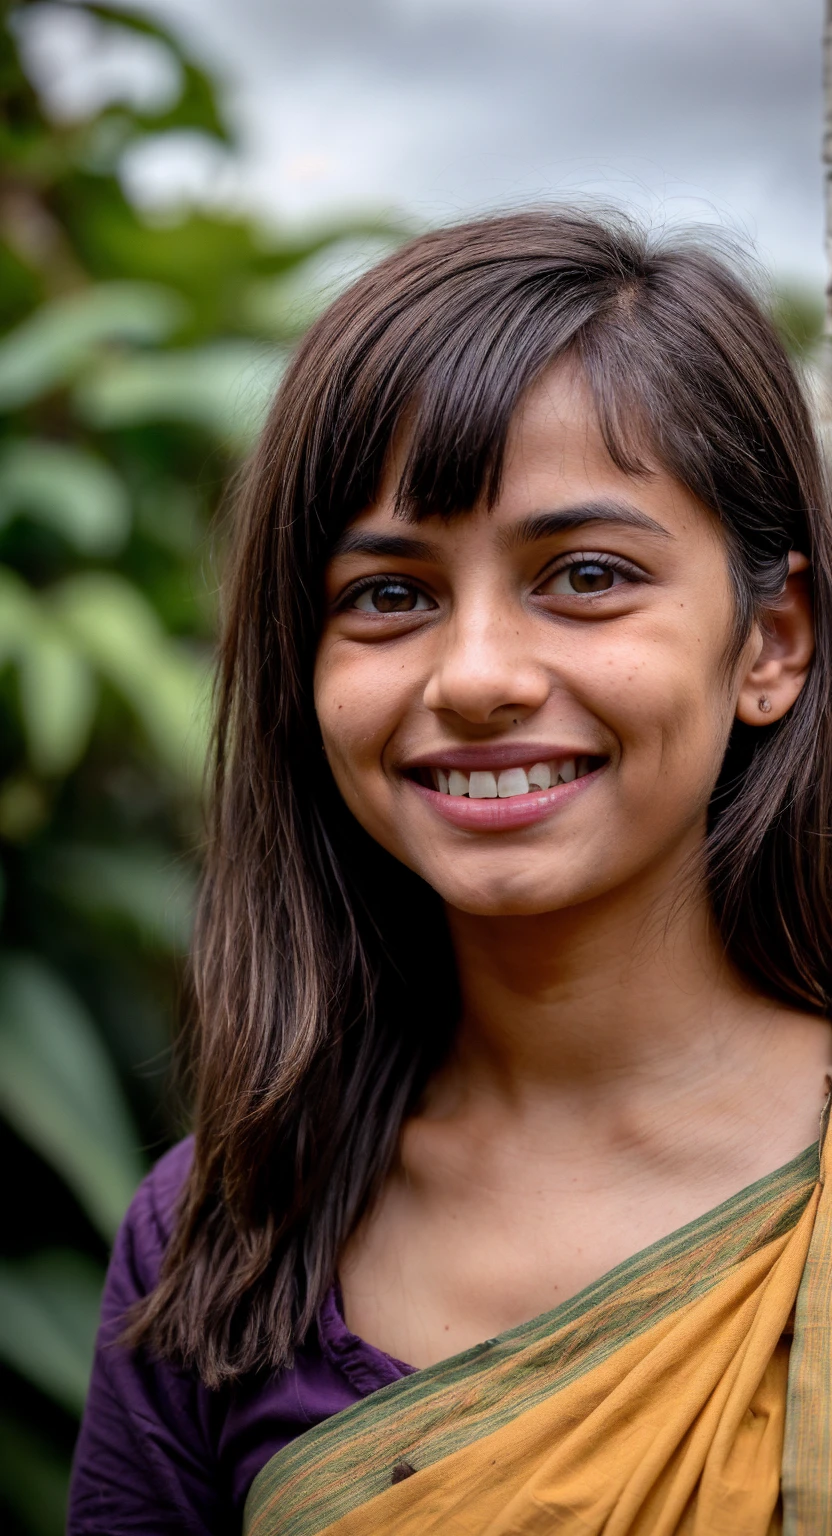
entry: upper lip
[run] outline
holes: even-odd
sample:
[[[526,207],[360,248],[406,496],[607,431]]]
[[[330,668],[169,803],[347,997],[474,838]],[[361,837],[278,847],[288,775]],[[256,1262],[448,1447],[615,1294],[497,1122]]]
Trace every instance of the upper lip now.
[[[424,752],[401,764],[402,772],[439,767],[466,772],[481,770],[493,770],[553,761],[561,761],[582,756],[600,756],[605,755],[585,746],[564,746],[530,742],[506,741],[498,744],[457,747],[438,747],[434,750]]]

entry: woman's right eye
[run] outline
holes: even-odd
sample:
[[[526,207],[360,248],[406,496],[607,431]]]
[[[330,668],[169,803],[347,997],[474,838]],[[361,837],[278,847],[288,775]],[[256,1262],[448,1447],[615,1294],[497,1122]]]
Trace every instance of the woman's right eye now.
[[[400,580],[384,579],[365,587],[349,599],[346,606],[353,610],[378,614],[397,613],[405,613],[428,610],[434,606],[421,590],[409,583]]]

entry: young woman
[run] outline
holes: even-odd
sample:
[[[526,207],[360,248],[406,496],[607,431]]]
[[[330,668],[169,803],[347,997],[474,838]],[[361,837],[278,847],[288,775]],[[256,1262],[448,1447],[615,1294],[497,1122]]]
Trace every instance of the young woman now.
[[[249,476],[227,591],[212,832],[196,943],[195,1136],[163,1158],[137,1195],[115,1250],[72,1493],[71,1536],[245,1531],[250,1536],[527,1536],[557,1530],[572,1536],[759,1536],[832,1532],[830,1460],[832,1213],[819,1170],[819,1129],[830,1073],[832,548],[821,462],[798,382],[767,317],[720,259],[685,241],[656,248],[630,225],[555,209],[443,230],[409,244],[341,296],[306,337],[281,388]]]

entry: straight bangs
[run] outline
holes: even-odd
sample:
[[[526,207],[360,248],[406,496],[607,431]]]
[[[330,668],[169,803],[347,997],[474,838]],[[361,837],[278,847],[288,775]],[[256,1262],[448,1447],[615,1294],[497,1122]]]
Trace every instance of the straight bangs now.
[[[502,243],[489,223],[443,232],[445,260],[428,272],[432,236],[395,255],[355,285],[324,317],[331,346],[361,323],[361,309],[373,310],[361,346],[338,377],[339,399],[332,400],[330,452],[311,464],[305,512],[315,507],[323,539],[314,552],[321,559],[347,523],[373,503],[400,445],[402,465],[396,491],[396,509],[403,518],[452,517],[497,502],[509,432],[524,396],[547,370],[561,363],[586,385],[608,453],[618,469],[638,479],[659,466],[680,481],[718,518],[726,539],[737,604],[726,674],[738,659],[756,612],[783,590],[790,548],[812,549],[805,508],[822,504],[823,490],[816,462],[799,450],[813,429],[779,341],[750,292],[718,255],[690,236],[655,252],[637,225],[619,213],[600,224],[566,212],[540,237],[541,216],[528,213],[507,221]],[[450,261],[454,233],[466,244],[464,260]],[[387,276],[386,306],[378,312],[378,288]],[[767,399],[760,400],[759,382],[768,382]],[[781,378],[765,379],[779,361]]]

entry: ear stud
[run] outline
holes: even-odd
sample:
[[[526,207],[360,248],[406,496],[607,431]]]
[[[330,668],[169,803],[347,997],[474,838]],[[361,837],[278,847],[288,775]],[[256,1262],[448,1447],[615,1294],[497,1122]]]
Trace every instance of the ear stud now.
[[[767,695],[764,694],[759,697],[758,704],[759,710],[764,713],[769,713],[772,708],[771,702]]]

